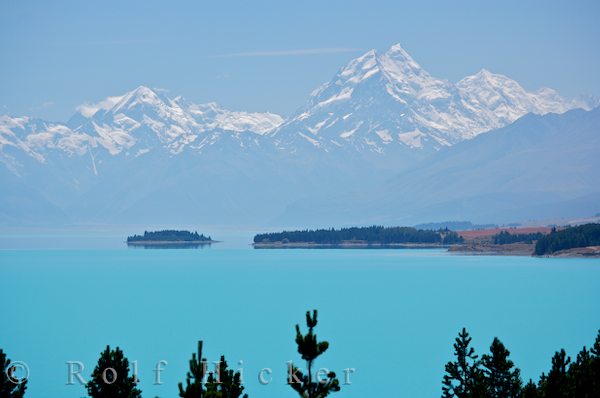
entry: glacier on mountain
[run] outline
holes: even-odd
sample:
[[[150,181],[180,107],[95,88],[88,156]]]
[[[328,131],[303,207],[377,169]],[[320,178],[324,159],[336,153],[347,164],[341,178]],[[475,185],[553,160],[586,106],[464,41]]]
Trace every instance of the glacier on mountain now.
[[[278,145],[285,149],[293,146],[298,137],[311,133],[313,146],[326,150],[341,146],[380,153],[409,149],[419,150],[430,149],[436,150],[474,137],[481,133],[508,125],[527,113],[543,114],[550,113],[562,113],[574,108],[590,109],[598,105],[598,99],[594,98],[571,100],[561,97],[556,91],[546,88],[533,92],[528,92],[516,82],[504,76],[483,70],[454,84],[448,81],[434,77],[418,64],[400,45],[396,44],[382,54],[372,50],[351,61],[337,72],[331,80],[312,92],[310,97],[300,109],[270,134],[274,136]]]
[[[432,151],[473,138],[481,133],[508,125],[525,114],[563,113],[574,108],[591,109],[600,102],[595,97],[581,97],[572,100],[564,98],[548,87],[530,93],[509,77],[483,70],[456,83],[434,77],[418,64],[398,43],[382,54],[372,50],[350,61],[329,81],[313,91],[304,105],[287,120],[276,114],[229,111],[215,103],[193,104],[180,97],[170,98],[163,91],[141,86],[120,96],[111,96],[97,103],[85,103],[77,107],[77,113],[66,123],[49,122],[33,118],[1,116],[0,121],[0,156],[5,164],[14,163],[14,156],[6,154],[5,148],[16,148],[39,161],[44,161],[47,155],[57,151],[70,156],[102,155],[140,157],[152,151],[165,151],[172,156],[188,151],[199,153],[224,141],[233,141],[240,150],[255,148],[298,154],[304,147],[329,152],[348,150],[379,155],[401,151]]]
[[[121,154],[131,155],[131,150],[135,149],[133,156],[140,156],[152,150],[166,150],[174,156],[189,148],[200,152],[205,141],[217,142],[224,135],[232,135],[240,141],[240,146],[244,146],[245,133],[252,135],[265,135],[284,121],[279,115],[268,113],[235,112],[223,109],[217,103],[201,104],[192,104],[179,97],[171,99],[158,92],[143,85],[123,95],[110,97],[95,104],[86,103],[76,108],[78,112],[68,123],[55,123],[28,117],[0,116],[0,151],[6,160],[5,147],[19,148],[24,152],[42,162],[47,154],[57,150],[68,155],[84,155],[91,151],[103,150],[114,156]]]

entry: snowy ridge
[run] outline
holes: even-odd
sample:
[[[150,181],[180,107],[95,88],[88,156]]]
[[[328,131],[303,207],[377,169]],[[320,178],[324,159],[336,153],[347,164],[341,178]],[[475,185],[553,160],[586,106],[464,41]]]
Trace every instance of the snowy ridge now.
[[[271,134],[276,137],[276,144],[284,150],[309,137],[311,146],[326,150],[341,146],[362,151],[381,153],[392,150],[421,149],[437,149],[470,139],[481,133],[510,124],[527,113],[562,113],[574,108],[591,109],[599,104],[596,98],[565,99],[552,89],[544,88],[535,92],[528,92],[512,79],[483,70],[465,78],[456,84],[432,76],[415,61],[398,43],[382,54],[372,50],[351,61],[330,80],[314,91],[303,107]]]
[[[511,78],[483,70],[456,83],[434,77],[416,62],[398,43],[382,54],[372,50],[352,60],[339,70],[331,80],[314,90],[304,105],[287,120],[276,114],[229,111],[215,103],[193,104],[180,97],[169,98],[164,91],[141,86],[122,95],[109,97],[97,103],[85,103],[77,107],[77,113],[66,123],[55,123],[27,117],[0,116],[0,160],[13,171],[18,163],[15,156],[21,152],[43,164],[52,155],[110,157],[123,156],[136,158],[163,152],[170,156],[186,153],[201,153],[209,148],[216,148],[233,154],[253,148],[284,154],[331,153],[347,150],[379,156],[400,151],[434,151],[475,137],[484,132],[506,126],[526,114],[563,113],[574,108],[590,109],[600,105],[600,99],[593,97],[566,99],[550,88],[529,92]]]
[[[242,148],[249,139],[244,135],[257,136],[266,134],[284,121],[279,115],[263,113],[236,112],[223,109],[214,103],[206,104],[190,104],[180,97],[170,99],[161,93],[144,86],[141,86],[121,96],[113,96],[94,104],[86,103],[77,107],[78,113],[67,123],[53,123],[27,117],[0,116],[0,154],[6,163],[10,157],[4,152],[10,147],[19,149],[41,162],[45,161],[46,155],[55,151],[71,156],[87,154],[91,150],[103,149],[109,154],[114,156],[124,154],[138,157],[157,149],[165,149],[171,154],[179,154],[188,148],[195,151],[200,151],[204,145],[192,145],[197,141],[210,140],[213,145],[225,136],[234,135]]]

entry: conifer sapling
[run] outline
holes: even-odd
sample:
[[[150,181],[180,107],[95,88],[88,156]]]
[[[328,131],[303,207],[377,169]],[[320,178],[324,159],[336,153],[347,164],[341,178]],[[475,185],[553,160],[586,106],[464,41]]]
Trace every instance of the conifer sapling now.
[[[317,310],[313,310],[312,317],[309,310],[306,314],[306,321],[308,329],[308,333],[304,336],[300,330],[300,326],[296,324],[296,341],[298,348],[298,352],[307,364],[307,375],[303,374],[300,369],[294,366],[290,363],[289,367],[288,384],[303,398],[322,398],[327,397],[330,393],[340,391],[339,381],[336,377],[335,372],[329,371],[324,379],[313,380],[313,369],[314,361],[328,349],[329,345],[328,341],[318,342],[314,329],[317,324]]]

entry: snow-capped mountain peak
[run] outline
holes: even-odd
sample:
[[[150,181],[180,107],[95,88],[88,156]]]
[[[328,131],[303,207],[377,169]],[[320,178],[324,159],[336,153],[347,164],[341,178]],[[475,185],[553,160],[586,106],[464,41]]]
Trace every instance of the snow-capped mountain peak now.
[[[425,70],[402,48],[400,44],[396,44],[383,54],[379,55],[376,50],[371,50],[352,60],[338,72],[336,84],[343,85],[344,83],[357,84],[373,76],[382,71],[390,78],[396,81],[408,81],[418,75],[429,76]]]
[[[493,73],[486,69],[482,69],[475,74],[464,78],[457,83],[458,87],[468,90],[472,90],[476,88],[491,90],[498,90],[525,93],[525,89],[515,81],[503,75]]]
[[[485,80],[490,79],[501,76],[502,75],[497,75],[484,68],[483,68],[480,70],[474,75],[473,76],[479,79]]]
[[[337,76],[339,80],[335,84],[341,85],[348,83],[355,84],[369,77],[378,71],[377,58],[376,50],[371,50],[357,58],[352,60],[338,72]]]
[[[0,122],[0,159],[6,163],[8,158],[2,155],[2,146],[19,148],[41,162],[45,161],[48,154],[58,151],[71,156],[104,150],[111,155],[141,156],[150,152],[165,149],[173,156],[187,150],[200,152],[222,140],[230,139],[242,147],[247,147],[254,137],[266,134],[281,124],[283,120],[278,114],[253,112],[235,112],[224,109],[215,103],[193,104],[180,97],[169,98],[161,91],[144,86],[140,86],[122,95],[109,97],[96,103],[85,103],[77,107],[77,112],[67,124],[42,122],[36,119],[1,117]]]
[[[282,148],[290,148],[299,143],[329,151],[342,147],[350,147],[360,151],[380,153],[401,149],[438,149],[473,137],[484,132],[507,125],[527,113],[544,114],[550,112],[561,113],[576,107],[591,108],[585,105],[596,101],[575,101],[567,100],[551,89],[542,89],[536,92],[528,92],[517,82],[503,75],[493,73],[485,69],[463,79],[455,84],[431,75],[399,44],[395,44],[380,55],[373,49],[347,63],[332,79],[315,90],[303,106],[272,134],[277,137],[277,144]]]
[[[412,96],[419,100],[426,100],[428,101],[450,97],[452,88],[448,82],[433,77],[423,68],[398,44],[396,44],[380,57],[379,61],[385,74],[388,79],[387,92],[400,102],[406,102],[406,98]]]
[[[153,107],[160,107],[165,105],[163,99],[153,90],[145,86],[140,86],[122,96],[120,101],[113,106],[110,110],[113,113],[133,108],[137,106],[145,105]]]
[[[171,97],[163,90],[140,86],[121,95],[107,97],[101,101],[82,103],[68,123],[52,123],[30,118],[0,118],[0,161],[5,160],[2,148],[18,148],[41,162],[49,153],[59,152],[69,156],[93,153],[138,157],[165,149],[170,156],[185,152],[201,153],[209,148],[238,147],[243,149],[265,147],[298,154],[302,149],[330,152],[351,150],[365,156],[435,150],[472,138],[481,133],[507,125],[527,113],[561,113],[576,107],[587,109],[600,105],[596,97],[581,97],[569,101],[554,90],[545,87],[531,93],[509,77],[484,69],[455,83],[431,75],[399,44],[394,44],[386,52],[368,51],[344,65],[331,79],[313,91],[303,106],[285,121],[278,114],[230,111],[215,103],[194,104],[179,96]]]
[[[385,71],[396,77],[412,76],[420,74],[428,74],[401,46],[398,42],[382,55],[378,58],[384,66]]]
[[[500,127],[512,122],[527,113],[543,114],[550,113],[563,113],[575,107],[572,102],[560,96],[555,90],[544,88],[534,92],[528,92],[517,82],[503,75],[493,73],[483,68],[474,75],[465,77],[456,84],[459,89],[478,113],[487,115],[487,120],[491,128]]]

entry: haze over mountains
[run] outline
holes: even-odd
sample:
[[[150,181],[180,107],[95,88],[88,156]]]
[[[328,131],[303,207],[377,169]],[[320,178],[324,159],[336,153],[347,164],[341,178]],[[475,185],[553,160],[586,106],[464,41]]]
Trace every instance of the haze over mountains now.
[[[197,105],[143,86],[95,104],[83,104],[66,124],[27,117],[0,116],[0,176],[4,188],[0,194],[0,223],[7,225],[73,223],[198,223],[267,225],[333,222],[342,224],[434,221],[451,217],[486,222],[508,222],[532,216],[533,202],[545,200],[537,216],[569,216],[598,210],[598,163],[600,122],[598,109],[586,113],[600,103],[595,97],[567,99],[547,87],[531,93],[509,78],[483,70],[454,84],[431,76],[397,44],[381,55],[372,50],[349,62],[328,82],[313,91],[306,103],[287,119],[271,113],[251,113],[226,110],[213,103]],[[511,124],[528,113],[547,116],[528,116]],[[497,201],[484,200],[494,194]]]
[[[564,217],[582,217],[600,213],[600,107],[590,111],[576,109],[563,114],[527,115],[508,126],[455,145],[406,168],[375,188],[349,195],[335,195],[296,202],[277,220],[280,225],[288,225],[296,220],[295,213],[311,220],[325,219],[336,225],[356,214],[364,216],[360,221],[364,224],[412,225],[424,220],[459,220],[465,217],[481,222],[488,220],[495,222],[530,221]]]

